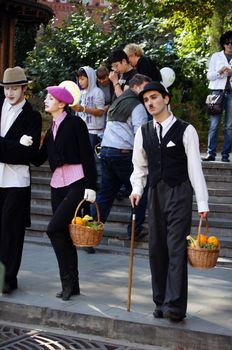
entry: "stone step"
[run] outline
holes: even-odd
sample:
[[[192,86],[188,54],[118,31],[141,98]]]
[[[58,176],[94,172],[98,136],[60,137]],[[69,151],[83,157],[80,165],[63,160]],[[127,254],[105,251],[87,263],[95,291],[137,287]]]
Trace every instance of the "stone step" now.
[[[207,185],[208,188],[223,189],[231,189],[232,183],[232,177],[230,176],[206,175],[205,177]]]
[[[209,234],[218,236],[221,243],[221,252],[222,256],[232,256],[232,201],[232,164],[217,162],[207,163],[203,162],[203,168],[209,192],[209,204],[210,208],[209,219]],[[41,236],[46,235],[46,229],[52,215],[50,199],[50,184],[51,173],[48,165],[46,163],[44,166],[32,169],[32,198],[31,202],[32,222],[32,227],[26,231],[28,235]],[[130,202],[128,198],[121,201],[115,200],[108,221],[105,225],[105,231],[102,244],[124,246],[129,246],[130,242],[127,236],[127,226],[130,219]],[[197,211],[197,207],[194,195],[193,202],[193,217],[191,234],[197,233],[199,221]],[[137,247],[147,249],[147,241],[135,243]],[[144,225],[147,226],[147,216]],[[100,183],[100,175],[97,182]]]
[[[232,227],[232,218],[231,214],[232,210],[232,204],[225,205],[223,204],[210,204],[210,210],[209,219],[219,219],[223,221],[226,220],[231,223],[231,229]],[[130,206],[123,206],[114,205],[109,215],[108,222],[117,222],[128,223],[130,219],[131,212],[130,210]],[[52,211],[50,203],[51,202],[47,200],[45,203],[43,199],[40,203],[32,201],[31,204],[31,209],[32,219],[36,218],[39,219],[43,216],[49,217],[48,220],[52,217]],[[193,205],[193,214],[197,213],[197,206],[195,202]],[[146,211],[146,215],[145,224],[147,221],[148,213]]]
[[[205,175],[210,174],[220,175],[227,176],[232,176],[232,163],[225,163],[214,161],[216,162],[202,162],[202,168]]]

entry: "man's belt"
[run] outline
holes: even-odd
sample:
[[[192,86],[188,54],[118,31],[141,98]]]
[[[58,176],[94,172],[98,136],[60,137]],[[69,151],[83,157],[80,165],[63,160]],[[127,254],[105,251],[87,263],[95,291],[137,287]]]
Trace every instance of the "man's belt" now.
[[[107,149],[111,149],[120,151],[122,153],[132,153],[133,151],[134,150],[126,149],[119,149],[114,147],[110,147],[104,146],[100,148],[104,149],[102,148]]]

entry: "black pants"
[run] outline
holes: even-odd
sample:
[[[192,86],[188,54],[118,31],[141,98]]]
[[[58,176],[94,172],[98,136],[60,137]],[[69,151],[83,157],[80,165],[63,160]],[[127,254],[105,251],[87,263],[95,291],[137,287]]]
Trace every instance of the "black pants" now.
[[[17,288],[17,276],[20,266],[22,257],[23,245],[25,233],[26,222],[29,214],[28,210],[29,210],[28,204],[30,200],[30,187],[17,188],[1,188],[0,191],[0,259],[5,267],[5,282],[13,289]]]
[[[84,180],[82,179],[68,186],[60,188],[51,188],[51,200],[53,213],[53,217],[47,228],[47,233],[50,239],[56,255],[59,267],[61,282],[66,281],[72,281],[72,284],[77,284],[79,279],[78,276],[78,260],[76,248],[73,244],[69,234],[68,225],[70,224],[75,212],[77,206],[84,196]]]
[[[153,299],[156,305],[161,308],[165,312],[170,311],[180,316],[184,316],[186,312],[187,306],[187,246],[186,236],[190,234],[192,213],[192,195],[193,191],[189,180],[173,188],[170,187],[161,180],[155,188],[150,188],[148,196],[149,226],[149,256],[152,279]]]

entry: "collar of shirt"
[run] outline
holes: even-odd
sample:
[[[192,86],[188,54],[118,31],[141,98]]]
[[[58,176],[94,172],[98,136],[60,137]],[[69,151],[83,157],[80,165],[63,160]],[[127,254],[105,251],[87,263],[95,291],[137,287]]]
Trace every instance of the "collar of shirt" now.
[[[176,120],[176,118],[171,112],[170,116],[161,123],[158,123],[154,118],[153,121],[154,128],[155,128],[158,133],[159,131],[159,124],[163,125],[162,126],[162,137],[166,136],[165,135],[174,123]]]
[[[16,105],[11,105],[5,97],[4,103],[2,109],[1,117],[1,121],[0,134],[4,137],[21,112],[22,109],[26,101],[25,99]]]
[[[11,111],[15,113],[16,113],[21,109],[22,109],[26,101],[25,99],[19,103],[15,105],[11,105],[8,101],[6,98],[4,103],[7,111]]]
[[[62,113],[58,118],[54,119],[53,120],[53,126],[55,123],[57,130],[58,128],[61,123],[65,118],[67,114],[64,110]]]

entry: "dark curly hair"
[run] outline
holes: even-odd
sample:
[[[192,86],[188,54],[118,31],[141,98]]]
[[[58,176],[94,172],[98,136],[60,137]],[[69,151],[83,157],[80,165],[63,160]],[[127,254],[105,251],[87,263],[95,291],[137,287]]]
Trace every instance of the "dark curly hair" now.
[[[123,59],[125,59],[128,64],[129,62],[129,61],[128,57],[124,51],[125,50],[119,49],[115,49],[115,50],[111,52],[110,56],[108,58],[108,64],[111,65],[113,63],[118,62],[122,62]]]
[[[232,30],[228,31],[221,35],[220,40],[221,41],[219,41],[222,48],[224,51],[224,47],[225,41],[226,41],[230,39],[232,39]]]

